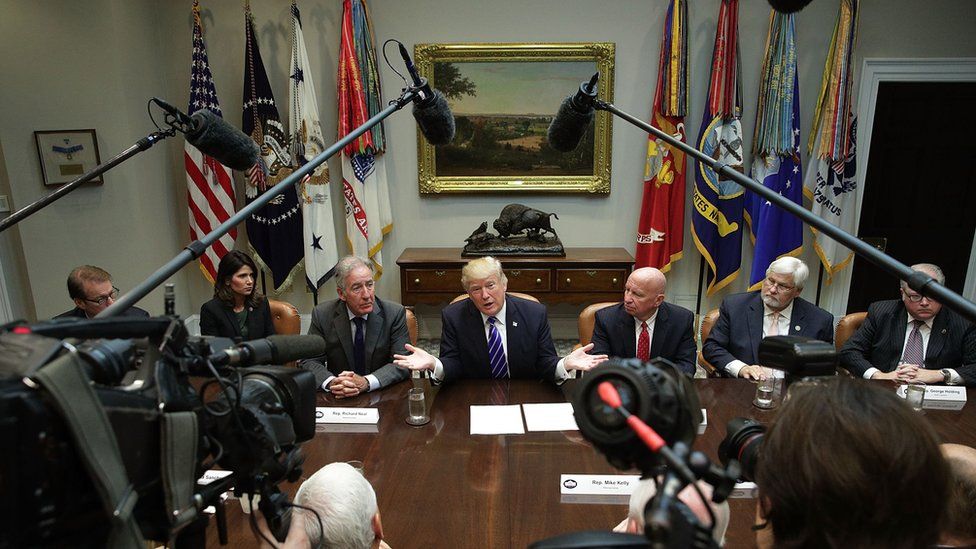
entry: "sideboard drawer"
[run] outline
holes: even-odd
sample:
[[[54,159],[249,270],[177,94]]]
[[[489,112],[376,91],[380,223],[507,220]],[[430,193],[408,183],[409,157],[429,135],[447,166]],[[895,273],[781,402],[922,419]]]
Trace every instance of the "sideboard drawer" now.
[[[627,271],[622,269],[556,269],[556,292],[605,292],[622,291],[627,277]]]
[[[508,282],[508,290],[529,293],[536,292],[549,292],[551,288],[551,269],[504,269]]]
[[[406,290],[410,292],[454,292],[459,294],[463,292],[460,280],[461,274],[461,269],[405,269]]]

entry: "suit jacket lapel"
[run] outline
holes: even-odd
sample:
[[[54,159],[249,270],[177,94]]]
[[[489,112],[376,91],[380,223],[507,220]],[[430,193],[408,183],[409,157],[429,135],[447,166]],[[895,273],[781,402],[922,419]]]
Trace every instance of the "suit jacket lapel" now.
[[[372,358],[373,353],[376,349],[379,338],[384,322],[383,308],[379,304],[379,300],[374,300],[374,307],[372,312],[368,314],[366,325],[365,348],[365,359],[367,370],[371,370]]]
[[[623,342],[624,348],[623,357],[636,357],[636,339],[634,318],[627,314],[622,305],[620,307],[620,314],[617,315],[617,329],[619,333],[618,337]]]
[[[806,324],[805,319],[807,310],[806,303],[798,297],[793,300],[793,307],[791,315],[790,324],[787,334],[782,334],[780,335],[805,334]],[[816,334],[809,334],[811,337]]]
[[[488,357],[488,350],[485,325],[482,319],[481,314],[470,299],[466,301],[463,319],[465,324],[465,328],[464,332],[471,334],[471,341],[467,342],[458,342],[462,345],[469,344],[472,350],[472,356],[476,357],[479,361],[479,365],[476,370],[487,368],[490,374],[490,365]]]
[[[927,346],[925,352],[925,357],[924,362],[927,364],[932,363],[936,363],[941,353],[948,336],[948,316],[944,311],[940,311],[934,319]]]
[[[506,297],[506,339],[507,347],[506,358],[509,366],[510,376],[515,378],[515,372],[523,369],[522,363],[514,364],[513,357],[525,357],[526,353],[522,351],[521,347],[525,342],[522,336],[525,328],[525,322],[520,311],[514,301]]]
[[[747,317],[747,323],[751,354],[750,360],[744,362],[751,364],[755,364],[758,360],[758,347],[763,337],[763,325],[764,309],[760,293],[758,291],[750,302],[749,309],[749,314]]]
[[[899,302],[892,319],[889,329],[888,337],[893,344],[892,349],[894,351],[889,371],[893,371],[901,360],[906,338],[908,313],[902,302]],[[930,346],[931,344],[931,336],[930,338]]]
[[[236,314],[233,309],[233,307],[229,307],[223,304],[220,308],[224,313],[229,323],[232,327],[235,333],[236,337],[243,337],[238,322]]]
[[[668,321],[669,313],[663,302],[658,310],[653,333],[650,343],[649,356],[653,358],[661,355],[661,348],[668,335],[667,333],[670,327]],[[633,333],[631,339],[632,342],[634,340]]]
[[[348,316],[348,311],[344,302],[340,301],[336,306],[333,318],[333,327],[342,346],[347,362],[347,368],[352,369],[355,363],[353,356],[353,335]]]

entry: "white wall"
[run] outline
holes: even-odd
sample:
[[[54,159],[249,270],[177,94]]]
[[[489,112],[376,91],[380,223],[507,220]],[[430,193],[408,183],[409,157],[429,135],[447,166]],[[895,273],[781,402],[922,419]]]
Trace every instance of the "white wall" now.
[[[0,93],[0,141],[5,151],[16,208],[43,194],[31,132],[38,129],[97,127],[103,159],[149,130],[143,102],[157,94],[180,106],[186,103],[190,53],[190,3],[110,0],[72,2],[0,0],[4,16],[0,24],[0,59],[5,77]],[[84,188],[22,224],[26,260],[38,316],[49,316],[67,307],[63,278],[71,267],[85,261],[108,267],[123,289],[140,281],[186,244],[185,182],[182,173],[182,140],[174,140],[110,172],[103,187]],[[494,0],[374,0],[370,2],[378,42],[395,37],[411,47],[420,42],[530,42],[611,41],[617,44],[614,104],[646,120],[653,94],[666,3],[643,0]],[[399,277],[392,261],[409,246],[458,246],[481,221],[493,219],[505,204],[517,201],[560,214],[556,229],[566,246],[618,246],[633,250],[647,137],[621,121],[614,121],[612,193],[607,197],[525,195],[420,197],[417,191],[416,129],[411,115],[398,113],[387,124],[395,228],[383,251],[388,272],[379,283],[380,295],[399,296]],[[970,0],[913,1],[909,0],[863,1],[856,68],[864,57],[976,57],[976,13]],[[236,125],[240,122],[244,40],[240,0],[205,0],[203,16],[210,59],[224,115]],[[299,0],[326,136],[335,134],[335,83],[341,4],[338,0]],[[802,132],[808,135],[838,0],[815,0],[797,16]],[[287,116],[287,73],[290,38],[287,0],[252,2],[258,28],[258,38],[282,116]],[[747,150],[751,143],[760,66],[768,24],[768,4],[761,0],[742,0],[739,12]],[[693,136],[700,122],[719,1],[690,1],[690,111],[686,121]],[[686,234],[685,256],[671,272],[671,299],[694,305],[700,257]],[[210,288],[194,266],[174,278],[180,295],[179,313],[191,315],[210,294]],[[387,99],[400,89],[400,80],[385,66],[380,72]],[[301,289],[282,296],[307,313],[312,298]],[[573,310],[556,308],[556,333],[570,329]],[[746,242],[743,273],[729,291],[743,290],[752,256]],[[338,198],[339,165],[332,161],[333,193]],[[153,296],[145,306],[160,313],[160,298]],[[436,331],[436,323],[425,314],[424,329]],[[816,290],[812,280],[804,295],[812,300]],[[807,262],[815,269],[816,261],[808,245]],[[704,309],[716,306],[721,295],[704,303]],[[335,295],[331,284],[322,290],[322,296]],[[336,211],[339,235],[342,211]]]

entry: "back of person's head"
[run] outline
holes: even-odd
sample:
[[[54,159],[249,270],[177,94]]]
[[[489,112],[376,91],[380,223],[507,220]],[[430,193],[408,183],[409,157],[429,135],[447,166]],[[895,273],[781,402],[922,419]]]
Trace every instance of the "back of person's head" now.
[[[371,485],[359,471],[346,463],[336,462],[324,466],[302,484],[295,497],[295,503],[314,510],[321,517],[324,534],[321,538],[322,547],[340,549],[369,549],[376,538],[379,524],[378,511],[375,493]],[[313,547],[317,546],[322,533],[317,518],[307,511],[303,511],[306,532]]]
[[[96,266],[88,265],[82,265],[72,270],[67,279],[67,287],[69,295],[72,299],[87,299],[84,289],[84,283],[89,282],[100,283],[113,280],[111,275],[103,269]]]
[[[712,531],[712,537],[719,546],[724,546],[724,538],[730,519],[730,506],[725,500],[720,504],[711,503],[712,487],[703,481],[699,481],[698,485],[706,501],[702,501],[692,486],[686,486],[678,495],[679,500],[686,504],[704,526],[710,525],[710,519],[706,505],[710,505],[716,521]],[[630,498],[628,516],[630,527],[629,532],[641,534],[645,531],[644,511],[647,504],[656,494],[656,485],[653,479],[647,478],[639,481]]]
[[[937,541],[949,486],[949,471],[939,451],[936,434],[923,417],[895,395],[893,389],[862,381],[836,377],[823,382],[795,384],[762,443],[756,470],[762,516],[771,526],[775,547],[792,548],[808,547],[911,548],[930,546]]]
[[[941,448],[950,469],[951,479],[951,486],[945,523],[942,535],[941,542],[946,545],[971,546],[976,545],[976,449],[967,446],[956,444],[943,444]]]

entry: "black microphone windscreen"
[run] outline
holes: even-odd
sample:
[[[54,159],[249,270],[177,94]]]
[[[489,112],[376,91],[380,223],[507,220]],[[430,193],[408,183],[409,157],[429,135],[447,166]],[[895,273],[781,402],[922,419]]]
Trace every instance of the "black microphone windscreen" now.
[[[319,356],[324,354],[326,350],[325,340],[321,336],[309,334],[310,335],[273,335],[266,338],[273,348],[271,362],[275,364],[283,364],[287,362]]]
[[[593,119],[595,111],[591,108],[587,112],[581,113],[572,106],[574,96],[569,96],[561,104],[548,129],[547,138],[551,147],[561,152],[570,152],[577,148],[583,136]]]
[[[773,9],[781,13],[788,14],[794,13],[800,11],[809,4],[812,0],[769,0],[769,3]]]
[[[234,170],[243,171],[253,166],[258,160],[260,151],[256,143],[248,136],[209,110],[199,110],[191,116],[194,123],[193,129],[186,133],[186,140],[193,145],[203,153],[212,157],[224,165]]]
[[[435,89],[433,99],[414,104],[412,110],[413,115],[416,120],[421,132],[429,143],[434,146],[445,145],[452,141],[456,130],[454,117],[444,96],[441,92]]]

